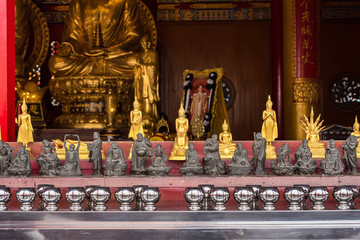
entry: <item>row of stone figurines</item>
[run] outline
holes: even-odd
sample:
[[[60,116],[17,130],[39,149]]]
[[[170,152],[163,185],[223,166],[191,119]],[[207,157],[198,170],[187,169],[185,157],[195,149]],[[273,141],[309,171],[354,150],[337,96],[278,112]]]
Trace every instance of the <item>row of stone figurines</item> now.
[[[253,145],[253,160],[249,163],[247,151],[243,148],[242,143],[238,143],[232,159],[232,163],[227,166],[227,171],[225,162],[221,161],[217,136],[213,134],[212,138],[207,139],[204,144],[204,150],[203,167],[198,158],[198,154],[194,147],[194,143],[189,143],[188,149],[185,152],[185,162],[180,172],[187,176],[204,174],[209,175],[248,175],[253,171],[255,175],[265,175],[269,173],[265,170],[266,152],[266,140],[261,137],[255,138]],[[65,163],[61,167],[61,162],[57,156],[55,147],[48,141],[44,139],[40,154],[36,161],[40,167],[40,172],[42,175],[65,176],[83,176],[80,167],[79,153],[80,141],[78,134],[78,144],[76,149],[73,143],[67,149],[66,142],[67,133],[64,140],[65,156]],[[138,138],[134,143],[132,149],[132,165],[131,174],[146,174],[160,176],[168,175],[171,169],[166,164],[168,158],[165,154],[165,151],[159,143],[153,150],[151,142],[140,134],[138,134]],[[312,159],[312,154],[308,146],[307,140],[303,140],[301,145],[297,149],[295,154],[296,165],[291,164],[290,159],[290,149],[287,143],[278,148],[278,157],[276,163],[272,161],[270,171],[277,175],[292,175],[296,172],[300,174],[314,174],[317,169],[316,161]],[[0,165],[1,175],[8,176],[29,176],[32,171],[30,163],[30,152],[22,145],[14,156],[15,148],[11,148],[7,143],[0,141]],[[104,176],[123,176],[128,169],[128,165],[125,161],[122,149],[116,142],[109,143],[109,149],[107,153],[107,160],[104,166]],[[343,174],[345,167],[341,159],[340,151],[335,146],[334,140],[330,140],[326,150],[325,158],[321,163],[320,167],[324,174],[330,175]],[[342,147],[344,150],[344,157],[348,167],[348,173],[357,174],[357,160],[356,155],[357,139],[350,136],[345,142]],[[94,174],[100,174],[102,170],[102,142],[99,135],[94,134],[94,143],[88,144],[88,148],[90,155],[90,160],[93,164]],[[146,167],[146,159],[151,156],[153,160],[151,166]],[[260,132],[256,136],[261,136]]]

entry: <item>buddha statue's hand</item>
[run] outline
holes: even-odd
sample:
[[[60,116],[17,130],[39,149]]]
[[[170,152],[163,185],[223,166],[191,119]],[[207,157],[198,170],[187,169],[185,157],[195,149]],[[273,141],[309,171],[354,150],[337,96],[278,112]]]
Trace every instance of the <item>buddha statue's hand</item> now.
[[[91,51],[85,53],[86,56],[92,57],[107,56],[107,54],[105,50],[103,49],[94,49],[90,50]]]
[[[68,43],[63,43],[59,46],[58,51],[59,55],[63,57],[67,57],[71,55],[71,53],[75,52],[73,50],[73,49],[72,45]]]

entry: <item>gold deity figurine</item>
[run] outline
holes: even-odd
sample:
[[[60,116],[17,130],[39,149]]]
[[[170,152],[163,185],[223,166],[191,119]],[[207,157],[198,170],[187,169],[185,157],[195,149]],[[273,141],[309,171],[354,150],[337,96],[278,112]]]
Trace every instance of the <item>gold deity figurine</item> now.
[[[353,126],[353,132],[350,134],[358,138],[359,146],[358,144],[357,151],[357,155],[359,158],[360,154],[360,133],[359,128],[360,130],[360,125],[357,118],[357,114],[355,117],[355,122]]]
[[[276,159],[276,155],[275,148],[276,147],[272,146],[272,142],[278,137],[278,129],[276,117],[276,112],[272,109],[273,103],[272,103],[270,95],[269,94],[266,104],[266,110],[263,111],[263,121],[261,133],[263,137],[264,138],[265,138],[267,143],[266,150],[266,158],[269,159]]]
[[[320,139],[319,134],[325,127],[324,125],[322,128],[322,124],[324,120],[320,121],[321,114],[319,114],[315,122],[314,121],[314,114],[313,107],[311,107],[310,120],[304,114],[304,117],[305,121],[300,120],[301,125],[299,126],[305,131],[306,135],[306,139],[308,140],[308,145],[312,153],[312,157],[315,158],[325,158],[325,149],[324,144],[320,142]]]
[[[221,158],[232,158],[236,149],[236,144],[232,142],[232,135],[230,131],[229,133],[229,126],[226,121],[225,119],[222,127],[223,133],[222,131],[219,135],[219,139],[220,143],[219,146],[219,150]]]
[[[140,133],[144,135],[142,136],[146,136],[144,134],[142,118],[142,113],[140,109],[140,104],[135,96],[135,100],[133,104],[134,108],[130,113],[130,120],[131,126],[130,131],[128,135],[128,137],[134,139],[135,142],[137,139],[137,134]]]
[[[182,102],[179,111],[178,109],[178,113],[179,117],[176,119],[175,123],[177,135],[175,139],[173,148],[171,152],[171,157],[170,155],[169,160],[185,160],[185,152],[188,148],[188,138],[187,134],[189,126],[189,122],[187,118],[185,116],[185,108],[184,110]]]
[[[29,113],[26,113],[28,109],[24,97],[23,102],[23,103],[21,107],[22,113],[17,117],[19,118],[15,118],[15,123],[19,126],[17,142],[18,142],[22,143],[28,150],[28,144],[32,142],[34,142],[33,137],[33,128],[31,122],[31,117]]]

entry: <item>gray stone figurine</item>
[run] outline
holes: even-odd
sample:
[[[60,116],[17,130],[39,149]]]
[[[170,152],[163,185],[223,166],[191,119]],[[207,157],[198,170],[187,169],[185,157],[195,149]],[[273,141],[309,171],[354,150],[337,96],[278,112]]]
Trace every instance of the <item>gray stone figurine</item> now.
[[[190,176],[201,175],[203,172],[203,168],[201,164],[198,159],[198,153],[196,149],[195,150],[194,145],[193,143],[189,143],[188,145],[188,149],[185,152],[186,157],[186,161],[183,165],[183,167],[179,169],[180,173],[181,173],[186,176]]]
[[[14,153],[15,148],[11,148],[9,144],[6,143],[2,140],[0,140],[0,175],[6,176],[7,174],[8,176],[7,170],[14,157],[13,151]]]
[[[152,165],[147,168],[148,175],[160,176],[164,176],[168,175],[171,169],[171,168],[166,165],[166,164],[168,157],[169,156],[165,155],[165,151],[160,144],[157,144],[155,148],[153,149],[151,155],[152,153],[153,158]]]
[[[250,175],[251,173],[252,168],[250,163],[248,159],[248,155],[247,151],[243,147],[242,143],[237,143],[237,148],[234,152],[234,154],[232,158],[232,163],[227,166],[229,175],[241,176],[242,175]]]
[[[339,175],[344,173],[344,165],[342,161],[341,160],[341,155],[339,150],[335,145],[335,141],[332,139],[330,139],[326,148],[325,155],[325,159],[321,161],[320,167],[322,171],[323,174],[328,175]]]
[[[27,151],[25,146],[20,146],[19,150],[16,153],[15,158],[11,161],[10,165],[7,170],[7,174],[11,176],[30,176],[32,172],[31,166],[30,163],[30,154],[28,150]]]
[[[265,137],[264,139],[259,131],[258,133],[254,134],[254,142],[252,146],[253,152],[253,156],[252,163],[254,166],[254,174],[257,175],[266,175],[269,173],[265,170],[266,152],[266,142]]]
[[[123,152],[121,148],[116,142],[112,142],[112,144],[110,141],[112,137],[108,137],[108,141],[109,147],[107,154],[107,161],[105,166],[103,167],[105,168],[104,173],[105,176],[123,176],[128,169],[128,166],[124,158]]]
[[[76,136],[78,140],[78,144],[75,150],[75,144],[70,144],[69,148],[68,149],[66,142],[66,138],[72,134],[66,134],[64,137],[65,158],[65,161],[64,166],[59,167],[59,175],[62,176],[82,176],[82,172],[80,168],[80,160],[79,156],[80,140],[79,135],[73,134],[73,136]]]
[[[132,168],[130,172],[131,174],[138,175],[144,175],[147,173],[146,170],[146,161],[147,157],[151,157],[151,153],[152,145],[150,141],[140,133],[137,134],[137,139],[134,143],[132,149],[132,158],[131,160],[132,164]]]
[[[204,152],[205,156],[203,160],[204,166],[204,173],[207,175],[222,175],[226,174],[225,162],[221,161],[221,159],[219,151],[219,145],[217,141],[218,137],[216,134],[213,134],[212,137],[207,139],[204,144]]]
[[[89,151],[89,162],[92,162],[93,164],[93,168],[94,170],[93,175],[99,175],[101,174],[102,162],[102,141],[98,132],[94,132],[93,135],[94,140],[92,144],[87,144],[87,147]]]
[[[55,147],[51,145],[51,143],[47,140],[42,140],[43,146],[41,146],[41,151],[38,158],[36,160],[40,167],[40,174],[45,175],[55,176],[58,175],[59,169],[60,165],[61,167],[61,162],[57,156]]]
[[[277,158],[276,165],[273,160],[271,164],[270,171],[272,172],[276,175],[280,176],[287,175],[294,175],[295,168],[296,168],[290,161],[290,155],[291,151],[289,146],[288,143],[284,143],[283,146],[278,148],[277,151]]]
[[[295,163],[296,168],[296,172],[301,175],[308,175],[313,174],[317,171],[317,166],[316,161],[312,159],[312,154],[310,149],[308,146],[308,141],[309,140],[306,139],[302,140],[302,144],[298,147],[294,155],[295,156],[296,164]]]
[[[343,148],[343,156],[344,158],[348,169],[347,173],[355,175],[358,174],[357,163],[357,151],[358,141],[356,136],[350,135],[346,140],[344,144],[340,147]]]

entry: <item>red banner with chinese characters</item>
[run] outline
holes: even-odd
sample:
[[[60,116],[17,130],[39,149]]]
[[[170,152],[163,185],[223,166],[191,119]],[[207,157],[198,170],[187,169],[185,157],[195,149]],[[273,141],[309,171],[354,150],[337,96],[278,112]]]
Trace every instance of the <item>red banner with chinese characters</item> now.
[[[295,78],[319,78],[319,41],[318,37],[319,33],[319,13],[318,15],[319,7],[319,0],[294,0],[295,3],[294,6],[295,17],[294,22],[294,43],[294,69],[293,74]]]

